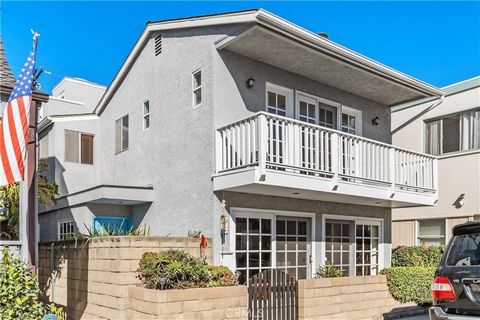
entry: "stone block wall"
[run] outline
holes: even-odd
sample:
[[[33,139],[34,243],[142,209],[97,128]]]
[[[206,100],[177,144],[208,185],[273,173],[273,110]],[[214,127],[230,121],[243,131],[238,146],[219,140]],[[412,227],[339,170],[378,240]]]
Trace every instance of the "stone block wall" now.
[[[126,305],[129,287],[140,285],[140,281],[136,278],[139,261],[143,253],[151,251],[161,251],[171,249],[182,249],[194,256],[200,256],[199,239],[178,237],[101,237],[87,242],[83,241],[68,241],[44,243],[39,244],[39,279],[41,288],[49,300],[64,307],[67,314],[67,319],[125,319],[126,313]],[[208,263],[212,262],[212,248],[206,248],[205,255]],[[54,254],[52,259],[52,245]]]
[[[414,306],[413,304],[402,304],[394,300],[389,293],[385,276],[349,277],[331,278],[300,280],[298,293],[299,297],[299,311],[300,319],[315,319],[320,320],[347,319],[351,320],[358,319],[382,319],[385,314],[391,314],[397,311]]]
[[[247,288],[244,286],[236,286],[234,287],[220,287],[177,290],[155,290],[136,287],[129,287],[126,316],[126,320],[168,320],[172,319],[185,320],[197,319],[212,320],[220,320],[225,319],[234,320],[247,318]]]

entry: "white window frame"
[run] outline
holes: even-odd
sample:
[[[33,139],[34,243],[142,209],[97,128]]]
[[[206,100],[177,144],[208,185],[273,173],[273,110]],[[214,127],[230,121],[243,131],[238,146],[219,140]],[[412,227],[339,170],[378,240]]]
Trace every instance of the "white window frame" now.
[[[314,124],[324,127],[323,125],[320,125],[320,108],[319,103],[324,104],[336,110],[336,126],[332,128],[325,127],[328,129],[339,130],[340,123],[341,119],[341,110],[342,106],[341,104],[309,93],[299,90],[295,90],[295,119],[300,120],[300,111],[299,104],[300,100],[299,96],[304,96],[308,98],[314,99],[316,102],[316,123]]]
[[[63,219],[65,220],[61,220],[57,221],[57,240],[65,240],[67,239],[66,236],[74,236],[75,234],[75,221],[72,219]],[[64,224],[73,225],[73,230],[71,233],[67,233],[63,235],[63,239],[60,231],[61,229],[61,225]]]
[[[115,154],[119,154],[129,149],[130,145],[130,140],[128,137],[128,146],[125,148],[123,148],[123,119],[126,117],[128,117],[128,134],[129,136],[130,126],[130,119],[129,114],[126,114],[116,119],[115,122],[115,129],[114,140],[115,138],[114,144]],[[116,131],[116,127],[117,121],[119,121],[121,122],[120,133],[120,146],[121,146],[120,150],[117,151],[116,148],[116,138],[117,140]]]
[[[286,105],[285,116],[290,118],[294,118],[294,111],[295,107],[294,102],[294,90],[289,88],[278,85],[275,84],[270,82],[266,82],[265,97],[265,111],[268,112],[268,91],[285,96],[285,101]]]
[[[147,99],[143,101],[142,107],[143,117],[142,116],[143,124],[143,131],[149,130],[151,125],[151,121],[150,112],[151,114],[150,107],[150,101],[151,100]],[[145,109],[145,104],[148,103],[148,111],[146,114]],[[146,119],[148,116],[148,127],[146,127]]]
[[[350,260],[351,262],[349,270],[350,271],[348,276],[356,276],[356,226],[358,222],[360,224],[374,222],[379,224],[379,238],[378,253],[379,257],[378,264],[378,273],[385,268],[386,262],[391,260],[385,254],[391,251],[384,242],[384,220],[381,218],[375,218],[354,216],[340,215],[322,214],[322,222],[321,247],[321,260],[322,266],[326,260],[326,220],[335,220],[354,221],[354,228],[353,232],[354,238],[350,246]]]
[[[342,105],[341,104],[340,116],[339,114],[338,130],[343,132],[342,123],[342,117],[344,113],[348,115],[356,117],[355,118],[355,122],[356,126],[354,135],[361,136],[362,136],[362,111],[354,108]]]
[[[448,233],[448,222],[447,218],[425,218],[427,219],[423,219],[415,220],[415,245],[419,246],[421,245],[420,236],[420,222],[423,220],[443,220],[444,222],[444,230],[443,243],[442,245],[446,246],[448,239],[447,237]],[[438,237],[431,237],[431,239],[441,239]],[[423,237],[425,239],[429,238],[427,236],[427,238]]]
[[[64,139],[67,131],[74,132],[78,134],[78,150],[79,154],[78,161],[73,161],[67,160],[67,149],[66,151],[67,145],[65,140],[64,140],[65,144],[64,157],[65,162],[78,164],[87,165],[94,165],[95,163],[95,136],[94,134],[80,131],[68,129],[64,129]],[[82,148],[81,139],[82,135],[90,136],[93,137],[92,159],[92,164],[87,163],[83,163],[81,159],[82,155]]]
[[[313,278],[317,268],[315,251],[316,249],[315,219],[315,213],[305,212],[285,211],[261,209],[246,208],[232,207],[230,211],[229,220],[229,249],[228,253],[230,253],[223,262],[232,270],[236,270],[235,245],[236,247],[235,238],[235,234],[236,227],[235,222],[235,218],[249,218],[272,219],[272,259],[271,268],[276,268],[276,253],[277,249],[276,242],[276,217],[279,216],[307,218],[311,219],[310,234],[311,234],[310,241],[310,252],[311,256],[310,269],[310,273],[307,273],[307,278]],[[223,252],[225,255],[227,252]]]
[[[192,72],[192,105],[193,109],[197,108],[201,106],[203,102],[203,82],[202,69],[200,68]],[[195,92],[197,91],[200,90],[200,103],[196,104],[195,97]],[[197,74],[200,73],[200,84],[199,86],[195,86],[195,75]]]

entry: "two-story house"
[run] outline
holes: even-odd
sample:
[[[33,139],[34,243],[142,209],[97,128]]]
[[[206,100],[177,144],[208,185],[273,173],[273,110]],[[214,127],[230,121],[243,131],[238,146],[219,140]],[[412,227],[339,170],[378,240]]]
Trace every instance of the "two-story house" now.
[[[474,220],[480,220],[480,76],[444,87],[445,95],[443,101],[425,99],[405,104],[392,108],[392,119],[393,143],[399,146],[434,155],[438,157],[438,175],[439,197],[438,204],[433,207],[399,208],[394,209],[392,214],[393,226],[393,246],[406,245],[445,245],[451,237],[452,228],[458,224]]]
[[[192,230],[212,238],[215,264],[223,264],[241,272],[241,282],[265,268],[279,268],[299,278],[310,278],[320,264],[332,264],[342,269],[347,276],[375,274],[390,263],[392,207],[432,206],[438,201],[436,157],[391,145],[390,107],[408,101],[443,96],[443,91],[350,50],[264,10],[244,11],[148,23],[138,40],[91,115],[81,115],[78,130],[86,134],[93,129],[93,163],[67,162],[70,140],[48,155],[60,159],[55,175],[64,186],[57,206],[40,214],[44,240],[62,237],[53,223],[69,217],[80,232],[107,225],[149,227],[153,235],[185,236]],[[65,139],[76,141],[68,130],[64,130]]]

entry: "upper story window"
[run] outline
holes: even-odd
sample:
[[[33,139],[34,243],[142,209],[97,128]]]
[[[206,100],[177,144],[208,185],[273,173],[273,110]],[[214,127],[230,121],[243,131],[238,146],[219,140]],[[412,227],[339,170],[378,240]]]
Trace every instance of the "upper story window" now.
[[[129,117],[130,116],[126,115],[121,118],[115,121],[115,153],[119,153],[127,149],[128,149],[129,143]]]
[[[341,131],[352,134],[361,135],[361,123],[362,115],[361,111],[351,108],[344,106],[342,106],[341,123]]]
[[[480,109],[466,111],[461,113],[443,116],[438,119],[425,121],[425,150],[428,154],[437,155],[447,154],[447,153],[480,149]]]
[[[58,240],[67,240],[75,236],[75,224],[74,220],[66,220],[64,221],[59,221],[58,224]]]
[[[149,129],[150,125],[150,107],[149,100],[145,100],[143,104],[143,129],[145,130]]]
[[[65,161],[86,164],[93,164],[93,147],[94,135],[70,130],[65,130]]]
[[[319,125],[329,128],[333,129],[337,129],[337,108],[327,104],[320,102],[318,103],[319,107]]]
[[[201,70],[198,70],[192,74],[192,91],[193,91],[192,95],[192,99],[193,107],[197,107],[201,105],[202,101],[202,81]]]

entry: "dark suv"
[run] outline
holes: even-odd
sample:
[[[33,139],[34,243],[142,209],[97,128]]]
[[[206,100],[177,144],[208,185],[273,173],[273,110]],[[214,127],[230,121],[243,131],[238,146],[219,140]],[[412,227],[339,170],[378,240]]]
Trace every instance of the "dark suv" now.
[[[429,311],[431,320],[441,320],[448,319],[452,320],[471,319],[480,319],[480,222],[469,222],[464,224],[458,225],[453,228],[453,238],[449,241],[439,267],[436,271],[434,280],[432,286],[432,294],[434,301],[433,305]]]

